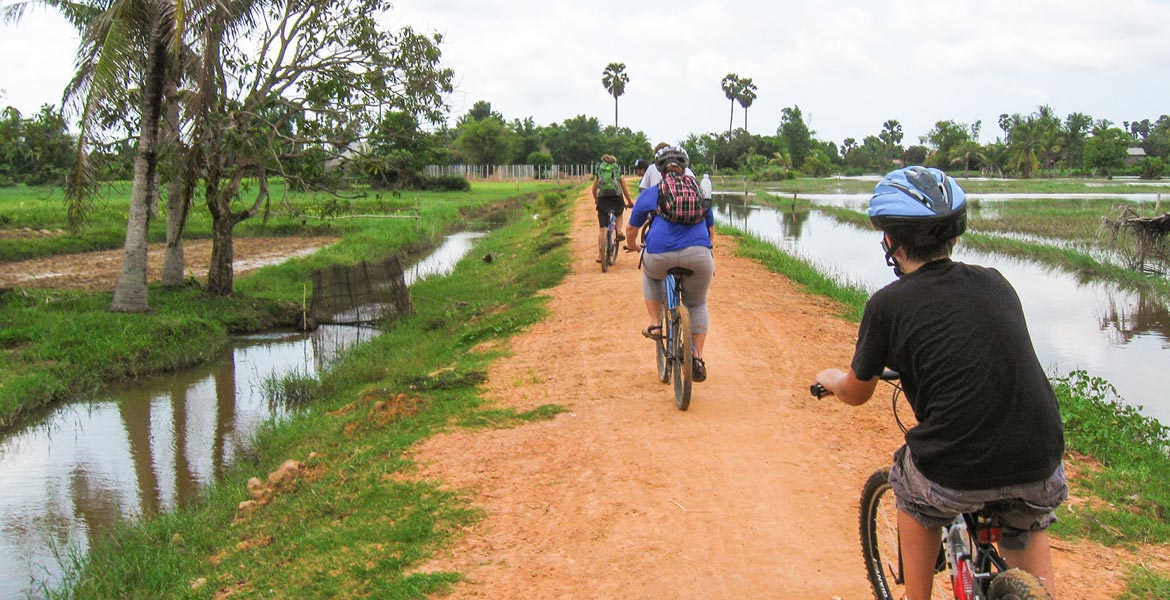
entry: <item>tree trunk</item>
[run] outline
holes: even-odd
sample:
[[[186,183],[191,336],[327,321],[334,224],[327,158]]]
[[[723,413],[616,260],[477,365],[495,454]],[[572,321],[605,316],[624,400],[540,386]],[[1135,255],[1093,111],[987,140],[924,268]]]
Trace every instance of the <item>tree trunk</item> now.
[[[186,189],[185,165],[188,159],[180,144],[179,131],[180,119],[178,102],[172,100],[167,103],[166,117],[167,139],[174,150],[172,163],[175,167],[169,180],[166,213],[166,244],[161,284],[165,287],[178,287],[184,283],[185,273],[185,261],[183,245],[183,237],[190,201],[190,196]],[[167,85],[166,98],[171,99],[178,93],[173,78]]]
[[[233,292],[234,283],[233,260],[233,231],[236,220],[228,209],[217,214],[213,214],[213,223],[212,227],[213,243],[207,282],[207,291],[212,294],[222,296],[230,296]]]
[[[121,312],[144,312],[149,310],[147,286],[147,249],[150,218],[150,204],[157,200],[156,176],[158,157],[158,136],[163,87],[166,70],[166,46],[160,35],[152,43],[142,101],[140,132],[134,164],[134,178],[121,273],[116,283],[110,310]]]
[[[178,177],[169,181],[166,218],[166,244],[162,277],[162,283],[164,287],[178,287],[183,285],[185,277],[185,261],[182,235],[185,224],[188,202],[182,182]]]
[[[734,107],[735,101],[736,100],[732,99],[729,120],[729,143],[731,140],[731,136],[733,127]]]

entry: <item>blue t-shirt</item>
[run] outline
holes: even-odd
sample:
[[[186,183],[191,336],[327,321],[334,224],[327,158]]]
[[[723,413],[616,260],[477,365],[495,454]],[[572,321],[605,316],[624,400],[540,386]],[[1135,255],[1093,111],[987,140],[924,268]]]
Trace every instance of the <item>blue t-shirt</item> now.
[[[668,252],[694,246],[712,247],[708,228],[714,227],[713,211],[708,209],[704,221],[696,224],[681,224],[668,221],[663,218],[655,218],[647,234],[645,245],[647,252],[653,254]],[[629,219],[629,225],[640,228],[657,210],[658,186],[651,186],[642,191],[638,196]]]

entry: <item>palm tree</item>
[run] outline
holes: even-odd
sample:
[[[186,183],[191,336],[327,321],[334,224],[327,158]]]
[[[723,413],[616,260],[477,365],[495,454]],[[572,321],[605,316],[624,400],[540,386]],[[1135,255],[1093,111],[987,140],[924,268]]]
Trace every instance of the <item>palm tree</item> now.
[[[1019,119],[1017,114],[1014,118],[1009,135],[1010,165],[1019,170],[1022,178],[1030,178],[1032,173],[1037,167],[1039,163],[1039,155],[1042,151],[1043,145],[1043,132],[1037,123],[1037,119],[1034,115]]]
[[[748,122],[747,119],[747,110],[753,103],[757,96],[756,91],[757,87],[753,83],[751,78],[744,78],[740,80],[739,90],[736,97],[739,103],[744,109],[744,122],[745,120],[744,130],[747,131]]]
[[[614,98],[615,104],[615,127],[614,132],[616,137],[618,130],[618,98],[624,94],[626,84],[629,80],[628,76],[625,72],[625,63],[615,63],[608,64],[603,73],[602,84],[609,93]]]
[[[1004,170],[1008,163],[1010,151],[1006,144],[997,141],[982,147],[981,151],[977,155],[983,167],[989,170],[994,169],[1001,179],[1004,175]]]
[[[111,311],[142,312],[148,310],[146,277],[147,257],[147,237],[152,207],[157,199],[159,142],[159,126],[163,112],[163,93],[172,54],[184,29],[175,21],[181,13],[174,2],[153,2],[146,0],[116,0],[109,2],[74,3],[61,0],[46,0],[44,4],[60,10],[82,33],[77,62],[79,69],[65,91],[66,98],[82,98],[76,163],[66,187],[67,203],[75,217],[74,223],[80,223],[94,188],[90,165],[86,159],[87,145],[92,139],[98,107],[112,99],[125,97],[127,81],[138,81],[140,94],[139,129],[122,269],[115,287]],[[22,8],[6,11],[6,19],[19,19]]]
[[[892,160],[895,149],[899,147],[904,135],[902,126],[898,120],[890,119],[883,123],[882,130],[879,134],[878,139],[885,145],[885,151],[881,158],[885,160]]]
[[[722,79],[721,86],[726,98],[731,102],[731,113],[729,120],[728,140],[730,141],[733,124],[734,105],[738,98],[740,90],[740,79],[738,74],[730,73]]]

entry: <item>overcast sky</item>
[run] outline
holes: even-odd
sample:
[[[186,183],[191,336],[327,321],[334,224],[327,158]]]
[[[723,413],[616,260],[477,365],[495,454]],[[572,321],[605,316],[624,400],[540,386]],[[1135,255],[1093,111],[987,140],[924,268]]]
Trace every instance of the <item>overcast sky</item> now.
[[[443,63],[456,71],[456,92],[449,98],[453,121],[481,99],[508,119],[531,117],[542,126],[583,114],[612,125],[614,103],[600,82],[606,64],[623,61],[630,79],[619,105],[619,124],[645,132],[652,141],[679,141],[691,133],[727,131],[731,108],[719,85],[728,72],[753,79],[759,96],[747,114],[751,133],[775,134],[783,108],[798,105],[818,138],[837,142],[877,134],[888,118],[902,122],[906,144],[916,143],[938,120],[951,119],[968,125],[982,120],[982,142],[1003,134],[996,125],[999,113],[1031,113],[1044,103],[1061,117],[1078,111],[1119,124],[1170,113],[1170,0],[855,0],[780,0],[639,2],[524,0],[399,0],[386,25],[443,33]],[[56,15],[35,9],[17,26],[0,24],[0,106],[13,105],[28,115],[44,103],[57,103],[71,72],[77,37]],[[735,127],[744,126],[743,109],[735,105]]]

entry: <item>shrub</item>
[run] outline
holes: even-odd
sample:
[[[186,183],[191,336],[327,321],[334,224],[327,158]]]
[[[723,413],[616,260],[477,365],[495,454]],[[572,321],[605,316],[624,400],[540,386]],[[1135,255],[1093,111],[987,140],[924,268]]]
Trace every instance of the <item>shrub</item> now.
[[[434,191],[470,191],[470,184],[463,176],[457,175],[441,175],[441,176],[425,178],[422,184],[423,189]]]

